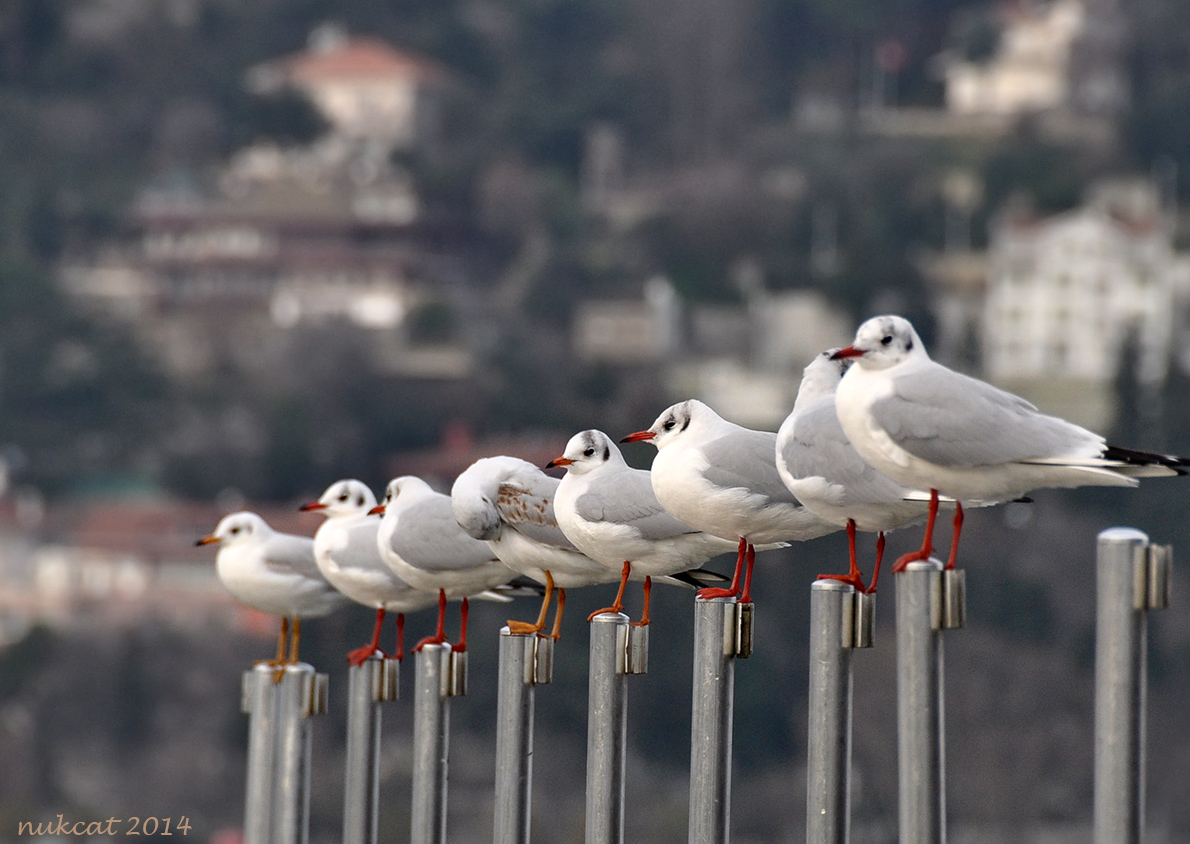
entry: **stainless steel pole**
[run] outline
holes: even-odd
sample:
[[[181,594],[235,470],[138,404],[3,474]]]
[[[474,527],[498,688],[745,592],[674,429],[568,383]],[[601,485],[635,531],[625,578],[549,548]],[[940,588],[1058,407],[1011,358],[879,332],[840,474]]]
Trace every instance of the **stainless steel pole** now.
[[[286,665],[281,681],[277,686],[277,723],[274,776],[272,844],[308,844],[308,831],[312,733],[310,716],[324,713],[326,701],[326,675],[317,675],[312,666],[302,663]]]
[[[899,840],[905,844],[942,844],[946,841],[945,807],[943,674],[943,653],[941,633],[943,611],[941,562],[930,560],[910,563],[895,576],[897,644],[899,789]]]
[[[586,844],[623,844],[627,716],[627,657],[629,618],[621,613],[603,613],[594,617],[590,625],[589,701],[585,838]]]
[[[539,643],[552,646],[552,640],[531,634],[513,635],[507,626],[500,630],[496,740],[496,764],[493,844],[527,844],[530,838],[533,745],[536,672],[536,648]]]
[[[359,665],[351,667],[348,672],[349,686],[348,699],[343,832],[343,844],[376,844],[378,827],[380,742],[382,724],[381,703],[398,699],[399,662],[374,656]]]
[[[272,808],[275,754],[274,749],[277,728],[276,685],[273,680],[274,668],[264,664],[257,664],[252,670],[244,672],[242,680],[242,711],[250,715],[247,760],[244,836],[244,844],[271,844]]]
[[[1113,528],[1099,533],[1097,553],[1096,692],[1095,707],[1094,844],[1138,844],[1143,840],[1145,795],[1145,750],[1147,678],[1147,637],[1146,610],[1165,606],[1169,558],[1167,549],[1151,547],[1145,533],[1131,528]]]
[[[734,686],[734,672],[736,652],[736,601],[731,598],[698,599],[695,603],[690,791],[688,841],[692,844],[725,844],[729,840]]]
[[[808,749],[807,754],[807,844],[844,844],[849,841],[853,683],[852,655],[856,632],[856,594],[853,586],[838,580],[815,580],[811,589]]]
[[[446,844],[446,826],[449,738],[449,698],[452,657],[450,644],[426,645],[417,653],[414,699],[414,723],[411,844]]]

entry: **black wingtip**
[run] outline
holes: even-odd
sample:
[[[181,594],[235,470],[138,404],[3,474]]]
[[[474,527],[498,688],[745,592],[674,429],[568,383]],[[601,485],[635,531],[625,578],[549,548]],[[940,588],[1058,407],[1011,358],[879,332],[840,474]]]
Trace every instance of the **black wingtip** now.
[[[1106,459],[1113,460],[1130,465],[1139,466],[1160,466],[1169,469],[1179,475],[1190,474],[1190,458],[1171,455],[1166,455],[1115,446],[1109,444],[1101,455]]]
[[[696,589],[732,582],[732,577],[714,571],[706,568],[698,568],[672,575],[672,579]]]

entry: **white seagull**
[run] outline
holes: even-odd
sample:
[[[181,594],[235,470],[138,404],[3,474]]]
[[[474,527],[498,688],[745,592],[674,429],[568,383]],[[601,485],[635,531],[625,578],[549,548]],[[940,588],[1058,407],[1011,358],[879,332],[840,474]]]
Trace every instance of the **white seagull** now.
[[[588,556],[621,575],[619,590],[612,606],[592,613],[590,619],[603,612],[621,612],[625,585],[631,576],[644,576],[644,608],[639,625],[648,625],[651,577],[672,575],[692,569],[711,557],[734,549],[735,543],[692,528],[666,512],[655,496],[648,471],[629,467],[616,445],[604,432],[589,429],[570,438],[563,455],[551,461],[546,468],[564,466],[568,470],[557,489],[554,503],[558,524],[569,539]]]
[[[776,434],[748,429],[724,420],[703,402],[691,399],[671,406],[658,417],[650,428],[625,436],[621,442],[649,441],[659,449],[652,465],[652,488],[665,509],[686,524],[724,539],[739,541],[735,576],[729,589],[702,590],[701,596],[738,596],[741,602],[751,601],[750,584],[756,546],[808,540],[839,530],[841,526],[824,520],[800,504],[782,481],[775,464]],[[746,560],[746,573],[741,592],[739,579]]]
[[[845,526],[848,534],[850,569],[847,575],[824,574],[818,577],[843,580],[862,592],[875,591],[884,548],[884,532],[926,520],[928,513],[928,496],[907,488],[877,471],[859,456],[843,431],[835,411],[835,392],[851,360],[832,357],[839,349],[831,349],[816,356],[805,368],[792,411],[780,427],[776,441],[776,466],[785,485],[805,507],[826,521]],[[877,554],[871,585],[865,589],[856,558],[856,529],[867,532],[878,532]]]
[[[434,593],[418,590],[401,580],[388,566],[380,555],[376,539],[380,521],[367,515],[376,504],[374,494],[362,481],[348,479],[333,483],[317,501],[302,506],[302,511],[322,512],[327,518],[316,532],[313,541],[315,559],[320,571],[335,588],[356,602],[376,610],[376,622],[370,643],[349,653],[347,658],[352,666],[361,664],[374,654],[384,655],[379,646],[379,634],[387,612],[397,612],[398,641],[396,656],[399,660],[403,655],[402,640],[405,614],[430,606],[436,601]]]
[[[282,617],[276,657],[266,663],[274,668],[298,662],[301,619],[322,617],[350,603],[348,598],[334,589],[321,574],[314,560],[313,542],[310,538],[275,531],[256,513],[241,511],[223,517],[212,533],[197,540],[197,545],[217,544],[216,569],[220,581],[238,601],[256,609]],[[292,620],[292,640],[288,642]]]
[[[853,344],[835,353],[836,358],[855,358],[856,362],[841,380],[836,393],[836,410],[841,426],[858,453],[873,467],[904,486],[931,490],[931,506],[922,548],[897,560],[896,571],[910,561],[929,558],[939,493],[956,499],[954,534],[947,568],[953,568],[963,516],[961,501],[999,502],[1017,498],[1034,489],[1047,487],[1136,486],[1140,477],[1186,474],[1190,460],[1107,445],[1103,437],[1067,421],[1044,414],[1026,400],[932,361],[912,325],[903,317],[889,315],[870,318],[859,327]]]
[[[462,598],[460,639],[451,649],[465,652],[469,598],[513,580],[516,574],[495,555],[486,543],[470,536],[456,523],[449,496],[436,492],[423,480],[414,476],[401,476],[388,482],[383,503],[370,512],[383,514],[376,538],[378,550],[386,563],[403,581],[418,589],[438,594],[439,608],[437,632],[421,641],[413,650],[418,650],[425,644],[446,642],[444,621],[446,598]]]

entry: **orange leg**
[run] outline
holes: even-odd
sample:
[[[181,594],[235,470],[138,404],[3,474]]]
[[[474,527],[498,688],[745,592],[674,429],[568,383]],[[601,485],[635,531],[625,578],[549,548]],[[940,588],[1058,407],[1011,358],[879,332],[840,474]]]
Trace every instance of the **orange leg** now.
[[[439,589],[439,608],[436,633],[421,640],[414,646],[413,651],[418,653],[426,644],[440,644],[446,641],[446,636],[444,627],[445,623],[446,598],[444,589]]]
[[[744,582],[744,589],[738,600],[739,603],[752,603],[750,592],[751,581],[755,558],[755,548],[751,543],[747,543],[746,560],[746,574]]]
[[[373,636],[369,644],[350,652],[347,656],[350,665],[355,666],[360,665],[374,654],[378,653],[384,656],[379,647],[379,637],[382,624],[386,614],[384,608],[377,609]]]
[[[953,520],[953,534],[951,547],[946,569],[954,569],[961,530],[964,519],[964,513],[960,502],[956,501],[956,511]]]
[[[859,592],[865,591],[862,581],[862,574],[858,568],[856,552],[856,528],[854,520],[849,519],[846,527],[849,543],[849,571],[846,575],[830,574],[820,574],[817,579],[832,579],[851,584]]]
[[[644,581],[643,588],[643,611],[640,621],[632,623],[635,626],[648,626],[650,622],[651,577],[647,576]]]
[[[707,599],[725,597],[736,597],[739,593],[741,575],[745,562],[747,544],[746,538],[740,537],[739,541],[737,561],[731,586],[727,588],[717,587],[710,587],[699,590],[697,594],[699,598]]]
[[[399,662],[403,660],[404,654],[404,639],[405,617],[404,613],[398,613],[396,619],[396,626],[397,634],[395,658]]]
[[[560,638],[560,629],[565,601],[565,590],[559,587],[556,605],[556,611],[554,623],[551,634],[551,638],[556,641]]]
[[[548,608],[554,588],[554,583],[551,573],[546,569],[546,590],[537,621],[533,623],[511,620],[506,621],[511,634],[539,634],[545,627]]]
[[[274,666],[284,663],[288,637],[289,621],[288,617],[282,617],[281,622],[277,648],[277,653],[274,660],[265,663]]]
[[[466,651],[466,647],[467,627],[469,611],[469,601],[465,596],[461,603],[460,617],[461,621],[460,637],[458,642],[452,645],[452,651],[461,653]]]
[[[921,549],[905,555],[898,559],[894,565],[894,573],[902,571],[909,562],[928,560],[933,551],[932,538],[937,515],[939,502],[937,489],[931,489],[931,495],[926,529]]]
[[[294,616],[292,624],[292,629],[290,655],[288,659],[288,663],[293,664],[298,662],[299,644],[301,628],[300,617]]]
[[[618,613],[622,611],[624,591],[630,575],[631,569],[631,561],[625,561],[623,565],[621,580],[617,594],[612,606],[597,610],[589,615],[588,619],[589,623],[594,617],[603,613]]]

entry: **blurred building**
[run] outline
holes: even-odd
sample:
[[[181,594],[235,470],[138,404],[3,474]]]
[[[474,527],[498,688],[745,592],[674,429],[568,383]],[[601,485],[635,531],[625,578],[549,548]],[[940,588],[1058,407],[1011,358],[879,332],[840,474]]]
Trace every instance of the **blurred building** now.
[[[1119,182],[1096,185],[1083,206],[1045,219],[1013,212],[1003,214],[991,237],[982,331],[982,359],[987,378],[1042,403],[1043,407],[1103,431],[1115,418],[1115,384],[1127,348],[1135,357],[1134,377],[1141,386],[1155,390],[1164,382],[1173,350],[1175,315],[1186,262],[1175,252],[1170,222],[1158,205],[1156,194],[1146,182]]]
[[[1119,115],[1128,103],[1128,87],[1124,72],[1124,30],[1122,17],[1110,0],[1019,0],[997,7],[994,24],[998,31],[994,52],[984,60],[949,54],[942,58],[947,110],[958,115],[1017,115],[1056,110],[1098,115]]]

